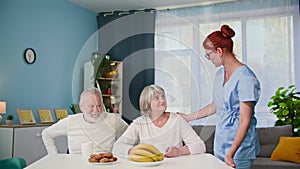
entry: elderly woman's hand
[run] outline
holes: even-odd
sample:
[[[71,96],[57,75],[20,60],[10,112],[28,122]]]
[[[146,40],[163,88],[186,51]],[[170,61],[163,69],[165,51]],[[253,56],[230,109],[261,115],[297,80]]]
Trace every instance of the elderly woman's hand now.
[[[169,146],[165,152],[165,157],[169,157],[170,158],[179,156],[183,155],[187,155],[191,154],[189,149],[188,146],[185,146],[178,148],[174,146],[171,146],[170,148]]]
[[[176,157],[180,155],[180,151],[179,148],[178,148],[174,146],[170,147],[168,147],[165,153],[165,156],[171,158],[172,157]]]

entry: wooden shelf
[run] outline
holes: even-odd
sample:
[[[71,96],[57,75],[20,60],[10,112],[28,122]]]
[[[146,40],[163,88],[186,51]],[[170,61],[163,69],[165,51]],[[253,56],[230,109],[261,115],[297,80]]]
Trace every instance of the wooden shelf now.
[[[98,72],[95,72],[95,77],[92,76],[94,76],[94,71],[95,71],[91,63],[89,62],[88,61],[85,65],[85,76],[84,80],[85,88],[92,86],[98,87],[101,89],[103,100],[103,102],[107,110],[109,109],[111,113],[112,111],[112,107],[117,107],[119,113],[121,114],[122,112],[122,100],[123,72],[123,63],[119,61],[111,61],[114,63],[113,67],[114,67],[113,71],[115,71],[115,74],[108,76],[101,74],[101,69],[98,68]],[[94,80],[90,80],[93,79],[94,78]]]
[[[106,94],[102,94],[103,97],[122,97],[119,95],[115,95],[111,94],[113,95]]]
[[[96,80],[100,80],[113,81],[118,81],[122,79],[120,78],[109,78],[99,77],[101,78],[97,78]]]

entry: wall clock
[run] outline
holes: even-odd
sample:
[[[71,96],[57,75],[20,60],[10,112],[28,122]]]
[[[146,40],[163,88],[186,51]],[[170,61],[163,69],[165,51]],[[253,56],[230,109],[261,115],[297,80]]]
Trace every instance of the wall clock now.
[[[35,49],[29,48],[27,48],[24,53],[24,57],[25,61],[29,64],[33,64],[35,62],[36,58],[36,54],[34,50]]]

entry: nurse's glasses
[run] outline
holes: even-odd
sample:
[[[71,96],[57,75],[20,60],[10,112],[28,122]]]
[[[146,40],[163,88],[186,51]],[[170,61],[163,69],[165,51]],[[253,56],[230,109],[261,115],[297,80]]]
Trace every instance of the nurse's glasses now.
[[[205,54],[204,56],[209,60],[210,60],[210,54],[211,54],[216,51],[214,50],[210,52]]]

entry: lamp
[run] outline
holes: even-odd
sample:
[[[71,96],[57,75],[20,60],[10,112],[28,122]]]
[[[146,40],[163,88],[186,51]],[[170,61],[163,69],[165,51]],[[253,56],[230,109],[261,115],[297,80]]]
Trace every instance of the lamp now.
[[[2,122],[2,118],[1,114],[5,114],[6,112],[6,102],[0,101],[0,126]]]

